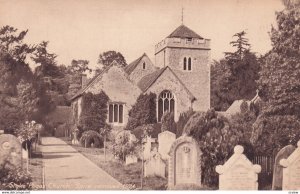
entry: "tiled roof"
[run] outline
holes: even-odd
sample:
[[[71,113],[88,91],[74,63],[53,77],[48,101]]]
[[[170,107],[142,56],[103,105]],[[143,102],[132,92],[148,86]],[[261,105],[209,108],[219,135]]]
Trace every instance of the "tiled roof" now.
[[[188,89],[184,84],[172,70],[169,66],[167,66],[154,72],[143,77],[138,83],[138,87],[144,92],[161,76],[166,69],[169,69],[176,78],[177,79],[178,79],[181,84],[185,89],[190,96],[192,101],[193,100],[197,99],[194,96]]]
[[[142,58],[147,55],[146,54],[145,52],[142,56],[132,62],[124,68],[125,71],[129,76],[137,66]]]
[[[203,37],[202,37],[196,33],[195,32],[184,25],[181,25],[171,33],[167,38],[196,38],[203,39]]]

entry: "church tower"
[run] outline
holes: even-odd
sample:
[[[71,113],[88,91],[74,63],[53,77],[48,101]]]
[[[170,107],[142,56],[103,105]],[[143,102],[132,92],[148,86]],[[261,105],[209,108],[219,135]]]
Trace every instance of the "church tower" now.
[[[210,43],[210,39],[206,39],[202,37],[189,28],[182,24],[176,29],[167,37],[155,46],[155,62],[156,66],[162,68],[167,66],[171,68],[178,77],[195,97],[196,98],[191,107],[196,111],[207,111],[210,107]]]

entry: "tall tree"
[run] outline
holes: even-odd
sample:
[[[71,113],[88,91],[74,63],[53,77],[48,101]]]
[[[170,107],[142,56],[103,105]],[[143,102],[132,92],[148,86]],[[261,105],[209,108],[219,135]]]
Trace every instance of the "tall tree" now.
[[[44,41],[42,41],[37,47],[35,52],[34,52],[32,57],[31,57],[34,62],[39,65],[35,70],[35,76],[40,78],[45,77],[57,77],[62,76],[61,72],[60,72],[56,62],[56,59],[57,55],[53,53],[49,53],[47,46],[48,46],[48,42]]]
[[[255,92],[257,88],[256,80],[258,79],[258,74],[260,67],[259,60],[254,53],[250,51],[250,45],[247,38],[245,38],[246,32],[244,31],[235,34],[233,37],[237,37],[238,39],[229,43],[237,50],[234,52],[225,52],[225,59],[220,60],[220,62],[215,62],[212,68],[211,74],[212,82],[212,93],[211,97],[212,106],[217,110],[226,110],[235,100],[242,99],[250,99],[255,96]]]
[[[73,59],[71,63],[71,66],[68,67],[69,71],[71,72],[69,73],[77,74],[81,74],[86,72],[86,71],[90,72],[93,70],[88,67],[89,61],[87,60],[83,60],[81,59],[77,60]]]
[[[262,151],[266,150],[271,154],[274,149],[279,148],[291,143],[294,144],[299,140],[300,136],[299,130],[300,128],[300,72],[300,51],[299,47],[300,43],[300,0],[283,1],[285,8],[283,11],[276,13],[277,28],[272,27],[271,33],[272,50],[266,55],[260,74],[260,78],[258,82],[261,91],[261,95],[266,102],[263,108],[262,113],[257,121],[252,141],[263,148]]]
[[[107,67],[108,66],[114,61],[118,62],[120,65],[125,67],[127,65],[126,61],[124,57],[120,52],[112,51],[107,51],[105,52],[104,52],[99,55],[98,64],[99,64],[103,67]],[[101,71],[101,67],[97,67],[96,72],[97,73]]]

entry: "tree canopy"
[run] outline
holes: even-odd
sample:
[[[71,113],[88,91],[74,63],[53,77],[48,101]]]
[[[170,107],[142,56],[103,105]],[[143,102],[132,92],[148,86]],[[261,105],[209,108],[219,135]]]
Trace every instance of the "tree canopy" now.
[[[99,55],[98,64],[100,64],[102,67],[97,67],[96,72],[96,73],[100,71],[103,66],[104,67],[106,67],[108,66],[114,61],[115,61],[120,64],[120,65],[125,67],[127,65],[126,61],[124,57],[120,52],[112,51],[108,51],[104,52]]]

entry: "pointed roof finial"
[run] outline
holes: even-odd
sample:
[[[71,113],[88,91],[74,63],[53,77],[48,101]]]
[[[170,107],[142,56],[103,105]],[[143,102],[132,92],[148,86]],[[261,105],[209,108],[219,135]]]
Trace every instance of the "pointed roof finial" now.
[[[183,23],[184,19],[183,21],[184,17],[183,19],[184,15],[184,8],[182,6],[182,14],[181,21],[183,25]]]

